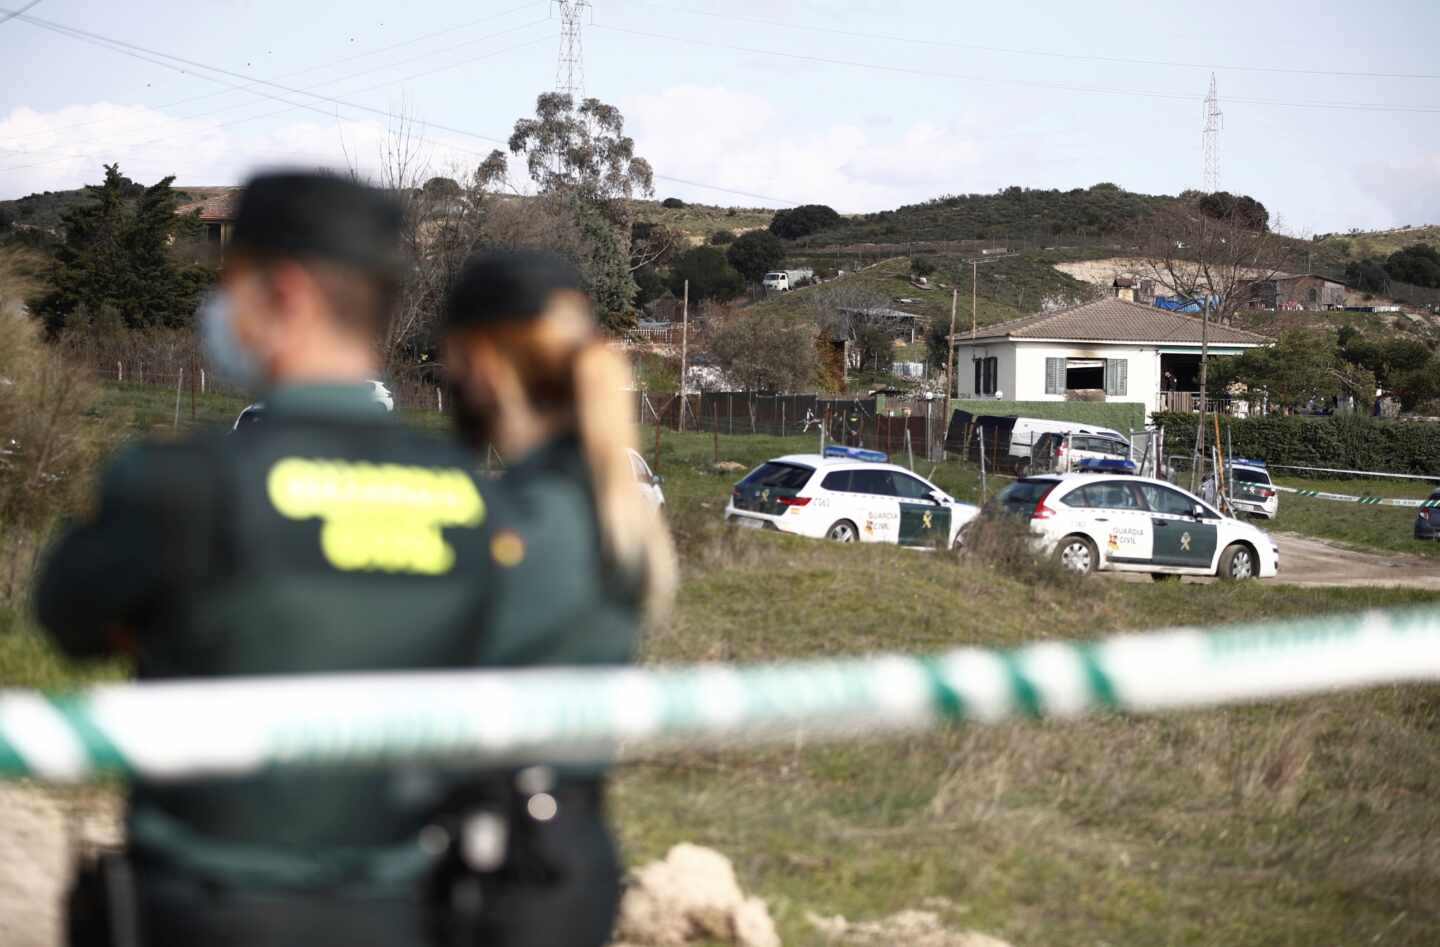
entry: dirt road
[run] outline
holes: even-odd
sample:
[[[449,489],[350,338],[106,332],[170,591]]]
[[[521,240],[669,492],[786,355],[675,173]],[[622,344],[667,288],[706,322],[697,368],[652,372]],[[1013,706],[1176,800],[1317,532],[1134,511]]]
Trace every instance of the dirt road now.
[[[1272,533],[1280,549],[1280,572],[1277,578],[1266,581],[1313,587],[1391,586],[1440,591],[1440,559],[1402,554],[1359,550],[1320,539],[1287,533]],[[1126,573],[1110,573],[1113,577],[1131,581],[1148,581],[1146,574]],[[1185,582],[1215,582],[1214,578],[1186,577]]]
[[[1296,585],[1345,587],[1372,585],[1399,586],[1440,591],[1440,559],[1394,553],[1362,552],[1323,540],[1286,533],[1275,533],[1280,550],[1280,581]]]

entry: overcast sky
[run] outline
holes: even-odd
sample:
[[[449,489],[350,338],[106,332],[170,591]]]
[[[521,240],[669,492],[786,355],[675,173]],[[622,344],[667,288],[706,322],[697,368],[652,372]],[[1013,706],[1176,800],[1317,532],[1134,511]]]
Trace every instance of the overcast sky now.
[[[1440,5],[1432,0],[1209,0],[1202,2],[859,0],[595,0],[584,33],[585,91],[622,108],[639,150],[657,169],[657,196],[748,206],[823,201],[844,212],[877,210],[951,193],[987,192],[1009,185],[1068,188],[1108,181],[1145,193],[1173,193],[1202,184],[1202,100],[1214,69],[1225,119],[1220,141],[1221,187],[1259,197],[1295,233],[1440,222],[1440,66],[1433,55]],[[426,143],[437,174],[477,163],[555,81],[560,22],[546,0],[436,0],[429,2],[286,0],[42,0],[28,15],[133,45],[128,54],[16,18],[0,24],[0,199],[96,182],[106,161],[146,184],[171,173],[183,184],[228,184],[266,165],[374,166],[388,113],[403,107],[428,124]],[[0,9],[18,9],[29,0],[0,0]]]

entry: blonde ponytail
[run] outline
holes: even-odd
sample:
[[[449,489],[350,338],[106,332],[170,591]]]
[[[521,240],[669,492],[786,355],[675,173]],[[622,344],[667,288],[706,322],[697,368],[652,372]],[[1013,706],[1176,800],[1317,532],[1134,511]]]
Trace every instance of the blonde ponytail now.
[[[655,620],[667,612],[673,599],[677,569],[669,532],[657,511],[636,486],[629,450],[636,445],[636,433],[626,392],[631,382],[628,366],[605,342],[595,341],[586,345],[574,359],[574,389],[576,425],[583,455],[591,474],[600,533],[605,551],[622,568],[642,576],[643,603],[648,618]]]

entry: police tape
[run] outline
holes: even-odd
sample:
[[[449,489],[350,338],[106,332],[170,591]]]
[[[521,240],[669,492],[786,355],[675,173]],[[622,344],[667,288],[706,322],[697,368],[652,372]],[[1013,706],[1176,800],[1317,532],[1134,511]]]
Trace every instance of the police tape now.
[[[1440,508],[1440,499],[1394,498],[1387,498],[1372,496],[1349,495],[1315,490],[1295,488],[1272,484],[1271,489],[1303,497],[1345,502],[1351,502],[1363,505],[1379,505],[1409,508]]]
[[[1269,463],[1265,465],[1271,469],[1293,470],[1369,477],[1379,479],[1398,479],[1440,482],[1440,476],[1368,471],[1340,468],[1323,468]]]
[[[1043,642],[1011,650],[965,648],[931,656],[890,655],[743,667],[707,665],[669,669],[567,669],[302,676],[104,685],[67,696],[0,690],[0,777],[76,782],[111,774],[153,781],[245,774],[287,764],[348,764],[435,758],[481,766],[584,761],[678,749],[712,748],[922,730],[961,720],[988,723],[1016,717],[1074,717],[1093,711],[1147,712],[1220,706],[1410,681],[1440,680],[1440,608],[1383,611],[1207,630],[1186,628],[1151,634],[1128,634],[1090,642]]]

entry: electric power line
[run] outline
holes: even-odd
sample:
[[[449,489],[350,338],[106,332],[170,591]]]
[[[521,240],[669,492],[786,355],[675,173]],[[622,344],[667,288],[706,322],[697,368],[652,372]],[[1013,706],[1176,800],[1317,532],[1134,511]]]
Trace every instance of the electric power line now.
[[[274,76],[274,80],[293,78],[321,70],[330,69],[354,61],[379,55],[438,36],[451,34],[480,24],[497,20],[543,3],[548,6],[551,0],[532,0],[530,2],[444,29],[431,32],[386,46]],[[507,30],[466,41],[455,46],[433,51],[420,57],[389,63],[320,83],[315,88],[343,81],[386,68],[391,68],[434,55],[441,55],[459,48],[547,21],[548,17]],[[226,88],[181,99],[154,107],[155,111],[163,111],[190,103],[232,94],[236,89]],[[49,129],[45,132],[27,136],[11,137],[6,142],[22,141],[43,135],[109,123],[115,119],[108,118],[75,123]],[[240,104],[212,112],[202,112],[185,118],[207,117],[246,104]],[[9,15],[15,16],[24,10]]]
[[[0,16],[0,25],[23,14],[27,11],[38,5],[43,0],[31,0],[33,1],[15,11],[4,12],[4,16]]]
[[[1252,65],[1218,64],[1099,55],[1048,50],[1039,50],[908,37],[899,35],[847,30],[815,24],[796,24],[740,15],[681,8],[651,0],[640,0],[648,5],[661,7],[671,12],[694,16],[708,17],[809,33],[822,33],[871,40],[883,40],[935,47],[1014,55],[1117,64],[1248,72],[1353,78],[1367,78],[1437,80],[1440,74],[1347,71]]]
[[[547,41],[549,36],[542,36],[475,57],[395,79],[389,80],[351,91],[350,95],[361,94],[401,82],[405,82],[501,55]],[[336,117],[331,112],[302,103],[294,103],[287,99],[264,93],[253,93],[272,100],[286,102],[288,107],[227,122],[211,124],[208,129],[217,130],[289,113],[298,109],[307,109],[328,117]],[[137,147],[174,141],[183,136],[170,135],[142,141],[106,146],[107,150],[112,149],[132,150]],[[50,162],[37,162],[24,165],[17,165],[0,168],[0,172],[20,170],[44,165]],[[109,46],[97,41],[86,40],[107,49],[126,55],[136,55],[125,50]],[[62,158],[93,160],[93,155],[70,153]],[[168,64],[143,57],[137,57],[169,69],[177,68]],[[202,75],[207,81],[221,81]],[[231,87],[250,91],[249,87]]]
[[[1147,90],[1076,86],[1032,80],[1008,79],[989,76],[949,73],[916,68],[733,45],[596,23],[593,28],[618,33],[737,52],[823,64],[861,68],[892,73],[986,84],[1009,85],[1067,92],[1199,102],[1195,95]],[[1356,111],[1400,112],[1429,114],[1440,113],[1440,106],[1411,106],[1380,103],[1353,103],[1293,102],[1278,100],[1233,97],[1228,100],[1235,103],[1280,107]]]
[[[74,38],[96,43],[110,50],[188,75],[193,74],[201,78],[298,108],[306,109],[330,117],[337,117],[313,104],[295,102],[277,95],[256,90],[256,84],[295,94],[304,95],[342,107],[372,114],[389,119],[394,117],[392,113],[380,108],[286,86],[267,80],[256,80],[229,70],[61,24],[26,15],[20,17],[21,21]],[[794,206],[801,202],[655,173],[655,179],[787,206]],[[431,129],[508,147],[508,140],[422,119],[418,124]],[[207,75],[205,71],[239,79],[251,85],[238,85]],[[162,61],[169,60],[203,71],[194,73]],[[450,147],[481,156],[485,154],[450,143]]]
[[[468,40],[459,44],[422,55],[360,70],[306,87],[306,93],[377,72],[396,68],[414,62],[453,52],[461,48],[534,27],[547,22],[547,18],[541,18],[521,25]],[[541,37],[500,51],[467,58],[433,69],[411,74],[359,89],[351,90],[345,94],[355,95],[388,85],[404,82],[493,57],[498,54],[534,44],[548,37]],[[254,104],[248,100],[222,108],[188,115],[176,116],[177,120],[188,121],[207,118]],[[72,128],[96,123],[92,122],[60,127],[32,135],[7,138],[6,145]],[[192,97],[189,101],[223,95],[238,91],[249,91],[250,86],[234,86],[226,83],[226,88],[203,96]],[[232,122],[222,124],[217,127],[226,127],[283,113],[293,109],[287,109],[280,112],[269,112]],[[123,51],[100,41],[88,38],[61,34],[117,52]],[[125,143],[114,147],[132,147]],[[44,153],[49,149],[40,149],[38,153]],[[132,144],[145,144],[149,142],[142,141]],[[159,127],[160,122],[156,122],[152,127]],[[164,105],[156,109],[163,112]],[[172,67],[165,63],[166,69]],[[154,60],[145,59],[148,63]]]

